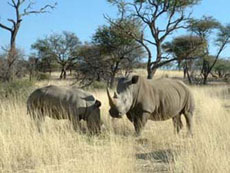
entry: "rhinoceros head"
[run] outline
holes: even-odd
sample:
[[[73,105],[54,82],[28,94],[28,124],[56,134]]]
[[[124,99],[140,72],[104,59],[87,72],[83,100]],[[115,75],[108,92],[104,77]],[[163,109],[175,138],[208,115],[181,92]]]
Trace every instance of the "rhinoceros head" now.
[[[100,117],[100,110],[101,102],[97,100],[96,100],[94,105],[92,105],[92,106],[91,110],[92,109],[87,119],[87,124],[88,128],[91,133],[99,133],[101,129],[101,125],[102,125]]]
[[[132,76],[130,77],[122,78],[118,81],[117,90],[116,92],[115,90],[113,97],[112,97],[108,88],[107,89],[107,93],[109,101],[110,107],[110,108],[109,112],[112,117],[116,118],[120,118],[129,111],[132,105],[135,93],[135,87],[138,82],[139,76]]]

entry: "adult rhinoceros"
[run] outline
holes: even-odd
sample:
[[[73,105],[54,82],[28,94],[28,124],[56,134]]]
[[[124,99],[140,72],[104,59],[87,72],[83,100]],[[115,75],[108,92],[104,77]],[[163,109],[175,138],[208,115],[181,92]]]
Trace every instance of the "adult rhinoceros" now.
[[[138,136],[140,134],[141,130],[145,125],[148,119],[155,121],[159,121],[166,120],[172,118],[174,126],[175,132],[179,133],[179,132],[182,127],[181,114],[184,114],[186,121],[188,129],[188,133],[192,135],[192,120],[194,108],[194,100],[192,94],[186,86],[185,84],[180,81],[176,80],[168,79],[164,79],[148,80],[140,76],[134,75],[128,77],[122,78],[118,81],[117,90],[112,98],[108,88],[107,91],[110,107],[111,107],[109,111],[111,116],[115,118],[121,118],[125,113],[129,120],[134,123],[135,130]]]
[[[29,97],[27,101],[27,109],[32,118],[36,120],[39,129],[40,131],[40,127],[42,120],[43,122],[46,116],[56,119],[68,119],[72,121],[74,129],[78,129],[80,120],[84,120],[87,121],[87,125],[90,132],[99,132],[101,124],[100,119],[100,110],[101,102],[97,100],[90,94],[79,89],[75,87],[69,88],[69,89],[51,85],[42,88],[36,89]]]

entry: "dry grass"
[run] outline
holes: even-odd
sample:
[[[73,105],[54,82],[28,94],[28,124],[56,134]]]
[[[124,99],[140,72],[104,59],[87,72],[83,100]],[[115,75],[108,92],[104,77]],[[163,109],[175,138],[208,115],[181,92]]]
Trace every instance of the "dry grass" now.
[[[187,172],[194,172],[198,173],[209,172],[230,172],[230,118],[228,90],[229,86],[221,87],[190,87],[196,99],[196,111],[194,117],[194,137],[190,138],[186,137],[186,127],[178,137],[173,134],[173,128],[171,120],[160,122],[149,121],[141,137],[135,138],[133,125],[125,118],[118,120],[113,120],[109,117],[108,112],[109,107],[105,91],[91,91],[103,103],[102,110],[102,119],[107,129],[103,131],[101,135],[92,137],[82,134],[73,131],[68,121],[58,121],[47,118],[43,128],[44,130],[43,134],[39,134],[26,112],[26,107],[25,100],[1,100],[0,109],[0,172],[115,172]],[[68,85],[68,83],[53,81],[47,82],[37,83],[37,87],[49,84]],[[170,77],[179,75],[178,72],[168,74]],[[165,73],[163,71],[159,76]],[[183,118],[184,126],[185,122]]]

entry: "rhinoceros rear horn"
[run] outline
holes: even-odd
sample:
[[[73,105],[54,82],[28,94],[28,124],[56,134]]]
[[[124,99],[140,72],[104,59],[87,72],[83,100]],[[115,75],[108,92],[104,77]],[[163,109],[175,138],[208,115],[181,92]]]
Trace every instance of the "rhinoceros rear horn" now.
[[[138,82],[139,76],[136,75],[132,77],[132,84],[136,84]]]
[[[113,98],[111,97],[110,92],[108,87],[107,89],[107,93],[109,101],[110,106],[114,106]]]
[[[101,102],[98,100],[96,100],[95,105],[95,106],[99,108],[101,106]]]

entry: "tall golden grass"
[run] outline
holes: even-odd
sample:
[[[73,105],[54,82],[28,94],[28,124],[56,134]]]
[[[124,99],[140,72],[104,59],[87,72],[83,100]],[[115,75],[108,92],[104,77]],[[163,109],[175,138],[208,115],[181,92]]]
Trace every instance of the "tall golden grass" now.
[[[194,116],[194,134],[193,138],[186,137],[186,125],[183,118],[184,127],[180,135],[174,135],[172,122],[171,120],[159,122],[148,121],[143,133],[139,138],[135,137],[133,125],[129,122],[125,116],[121,119],[117,120],[112,120],[109,116],[108,112],[109,106],[105,90],[98,90],[91,91],[102,103],[102,119],[106,128],[100,136],[89,136],[86,134],[75,132],[68,121],[64,120],[54,120],[47,118],[43,127],[43,133],[39,133],[26,111],[26,100],[11,99],[9,100],[1,100],[0,105],[0,172],[99,172],[109,172],[113,173],[122,172],[192,172],[200,173],[207,172],[230,172],[230,112],[228,108],[229,102],[227,95],[228,86],[212,87],[211,86],[203,87],[193,86],[191,89],[194,95],[196,103],[196,108]],[[43,86],[51,83],[61,85],[67,85],[70,83],[60,82],[39,82],[37,86]],[[170,72],[169,77],[175,76]],[[82,126],[85,126],[83,121]]]

